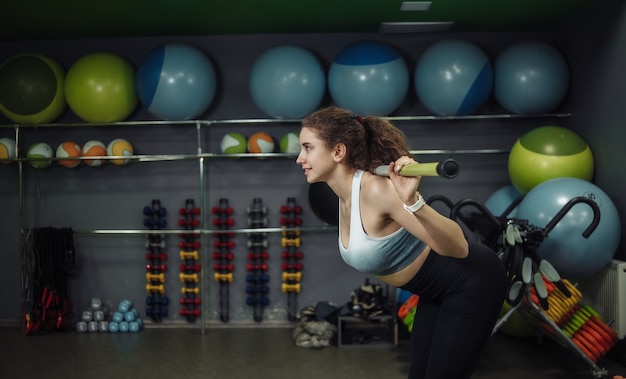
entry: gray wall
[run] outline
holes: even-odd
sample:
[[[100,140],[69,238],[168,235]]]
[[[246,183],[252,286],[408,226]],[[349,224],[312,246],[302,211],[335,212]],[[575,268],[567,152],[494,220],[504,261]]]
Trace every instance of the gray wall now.
[[[553,36],[546,34],[435,34],[402,36],[364,35],[261,35],[173,38],[136,38],[108,40],[39,41],[24,43],[5,43],[0,46],[0,61],[20,52],[39,52],[55,58],[67,69],[74,60],[89,52],[104,51],[118,53],[137,65],[145,54],[161,43],[179,41],[198,46],[208,54],[217,69],[219,81],[217,96],[203,119],[265,118],[248,96],[247,75],[256,57],[270,47],[285,44],[295,44],[309,49],[316,54],[328,69],[334,56],[349,43],[364,39],[380,39],[396,47],[404,56],[411,74],[420,55],[430,44],[441,39],[457,37],[476,42],[493,58],[504,48],[517,41],[529,39],[551,41]],[[170,211],[169,223],[176,224],[176,212],[188,197],[199,199],[198,163],[194,161],[170,162],[136,163],[121,167],[111,166],[96,168],[81,166],[70,170],[60,167],[40,170],[24,167],[25,227],[69,226],[78,231],[94,229],[142,229],[141,209],[158,197]],[[233,207],[236,227],[246,227],[245,209],[254,197],[261,197],[269,207],[271,226],[278,226],[280,216],[278,210],[289,196],[295,196],[304,209],[304,227],[323,226],[313,214],[307,202],[308,187],[299,168],[291,158],[268,159],[212,160],[206,163],[205,218],[208,226],[212,217],[208,211],[222,197],[228,197]],[[79,272],[72,280],[74,307],[77,312],[87,306],[90,298],[96,296],[115,305],[122,299],[131,299],[143,309],[145,300],[144,237],[128,235],[104,236],[78,233],[75,238],[79,257]],[[585,71],[575,69],[572,78],[574,94],[561,111],[576,113],[572,119],[542,119],[411,122],[397,122],[407,135],[414,149],[509,149],[518,137],[529,129],[546,124],[570,123],[580,125],[575,119],[583,106],[575,97],[603,90],[587,82]],[[357,273],[342,262],[336,247],[336,232],[304,233],[302,249],[304,253],[303,290],[299,297],[300,307],[324,300],[342,304],[349,299],[350,292],[363,282],[367,275]],[[132,142],[138,154],[193,153],[197,147],[194,127],[174,125],[155,127],[106,127],[31,129],[25,131],[23,147],[39,139],[54,145],[71,138],[82,144],[89,139],[111,140],[122,136]],[[5,212],[0,230],[3,264],[0,269],[1,319],[17,320],[20,312],[20,264],[17,246],[17,168],[13,166],[0,166],[0,206]],[[492,192],[509,183],[506,154],[492,155],[456,155],[462,170],[455,180],[430,178],[423,180],[424,195],[442,194],[455,201],[470,197],[484,201]],[[216,125],[204,128],[201,140],[204,151],[219,152],[219,140],[227,131],[238,130],[247,135],[259,130],[266,131],[278,139],[288,131],[298,131],[298,124],[266,124]],[[234,322],[253,322],[251,310],[245,303],[245,235],[237,235],[235,279],[231,289],[231,315]],[[270,235],[271,304],[266,310],[265,319],[280,323],[285,321],[286,297],[280,291],[280,235]],[[176,280],[178,261],[177,237],[171,236],[169,250],[168,296],[174,300],[179,298],[180,283]],[[217,288],[211,280],[211,258],[207,253],[204,264],[208,287],[207,319],[217,320]],[[418,103],[411,84],[407,99],[393,115],[429,114]],[[479,113],[502,113],[501,109],[491,100]],[[577,45],[566,51],[568,60],[582,59]],[[145,110],[138,108],[131,118],[137,120],[153,119]],[[68,108],[60,121],[79,121]],[[439,160],[441,156],[418,156],[421,161]],[[624,61],[622,52],[613,65],[615,71]],[[598,159],[598,179],[607,177]],[[11,136],[12,129],[0,129],[1,136]],[[167,322],[184,322],[174,315]],[[595,141],[585,129],[593,147]],[[327,96],[323,104],[331,104]]]

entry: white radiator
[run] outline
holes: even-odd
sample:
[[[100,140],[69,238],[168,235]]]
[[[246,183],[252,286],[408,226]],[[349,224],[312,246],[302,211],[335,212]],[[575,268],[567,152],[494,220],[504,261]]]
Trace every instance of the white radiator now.
[[[592,276],[583,280],[579,284],[579,288],[583,294],[581,303],[590,305],[593,308],[603,317],[604,322],[610,326],[618,335],[621,340],[626,336],[626,262],[617,260],[613,260],[605,268]]]

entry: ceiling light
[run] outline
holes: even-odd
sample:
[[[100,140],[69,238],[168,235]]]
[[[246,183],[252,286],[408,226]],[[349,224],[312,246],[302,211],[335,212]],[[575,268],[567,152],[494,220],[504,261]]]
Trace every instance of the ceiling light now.
[[[432,3],[431,1],[404,1],[401,5],[400,11],[428,11]]]
[[[388,34],[413,33],[435,32],[446,31],[450,29],[454,23],[452,20],[448,22],[382,22],[379,29],[379,33]]]

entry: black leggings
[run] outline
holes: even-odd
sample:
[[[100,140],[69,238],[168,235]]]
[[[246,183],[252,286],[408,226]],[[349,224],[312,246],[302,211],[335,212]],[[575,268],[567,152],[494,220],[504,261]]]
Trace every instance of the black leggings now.
[[[491,334],[504,301],[507,281],[504,267],[495,252],[485,246],[470,241],[469,255],[464,259],[445,257],[431,251],[415,278],[401,288],[419,296],[411,337],[411,350],[410,379],[458,379],[469,378]]]

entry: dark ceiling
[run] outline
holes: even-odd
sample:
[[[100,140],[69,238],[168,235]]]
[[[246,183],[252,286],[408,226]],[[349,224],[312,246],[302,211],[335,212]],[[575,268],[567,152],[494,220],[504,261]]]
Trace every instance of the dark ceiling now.
[[[87,38],[237,34],[324,33],[340,33],[379,32],[382,22],[454,22],[450,30],[474,32],[517,32],[524,31],[537,32],[550,31],[572,16],[581,12],[592,0],[434,0],[430,2],[410,2],[419,7],[425,3],[431,3],[428,10],[401,11],[403,0],[148,0],[2,0],[0,39],[6,41]]]

